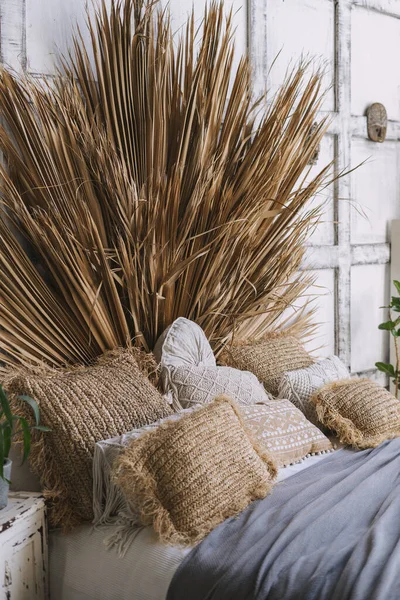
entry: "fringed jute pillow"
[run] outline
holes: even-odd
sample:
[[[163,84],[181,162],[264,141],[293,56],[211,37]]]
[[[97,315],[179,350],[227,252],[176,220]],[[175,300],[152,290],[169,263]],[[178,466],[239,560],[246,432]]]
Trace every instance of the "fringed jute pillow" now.
[[[10,373],[5,382],[8,391],[15,394],[28,394],[38,402],[41,413],[41,424],[51,427],[51,432],[34,437],[30,459],[33,470],[38,474],[44,487],[44,493],[49,502],[52,525],[61,525],[66,531],[83,520],[93,520],[93,490],[92,461],[96,442],[147,424],[173,413],[161,395],[145,375],[156,367],[151,357],[136,349],[115,351],[104,355],[94,365],[63,370],[59,369],[27,367]]]
[[[300,461],[309,455],[326,453],[333,450],[331,442],[318,428],[308,421],[299,409],[286,399],[280,399],[250,406],[242,406],[241,411],[246,425],[261,447],[269,452],[280,468]]]
[[[375,447],[386,440],[400,436],[400,402],[385,389],[368,379],[352,379],[327,384],[318,390],[313,397],[318,417],[323,424],[336,433],[342,443],[361,449]]]
[[[237,406],[227,396],[221,396],[206,406],[194,411],[177,421],[169,421],[133,442],[118,459],[114,476],[117,483],[121,488],[134,512],[138,512],[144,525],[152,525],[162,541],[169,543],[191,544],[199,541],[225,519],[239,513],[252,501],[265,497],[271,488],[273,478],[276,474],[276,466],[271,457],[260,449],[248,434]]]
[[[269,334],[261,339],[253,342],[241,342],[240,344],[227,346],[221,355],[219,360],[221,364],[252,372],[264,385],[267,391],[277,397],[282,374],[286,371],[304,368],[309,366],[315,361],[296,338],[283,332]]]

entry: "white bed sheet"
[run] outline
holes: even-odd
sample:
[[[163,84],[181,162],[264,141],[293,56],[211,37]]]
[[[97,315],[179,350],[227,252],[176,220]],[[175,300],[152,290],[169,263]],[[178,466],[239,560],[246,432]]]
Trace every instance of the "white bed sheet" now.
[[[50,568],[50,600],[165,600],[169,585],[176,570],[190,549],[176,546],[167,546],[160,543],[151,528],[145,528],[139,532],[124,557],[119,557],[115,550],[107,550],[104,544],[104,539],[107,534],[106,529],[93,530],[91,525],[82,525],[66,536],[59,531],[52,531],[49,536]],[[329,454],[310,456],[302,462],[279,470],[277,481],[281,481],[326,458]]]

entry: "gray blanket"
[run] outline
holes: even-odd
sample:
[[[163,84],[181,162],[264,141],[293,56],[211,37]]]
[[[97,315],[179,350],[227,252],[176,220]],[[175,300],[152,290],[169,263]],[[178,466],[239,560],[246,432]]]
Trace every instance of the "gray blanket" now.
[[[253,503],[237,518],[231,518],[220,525],[188,555],[176,573],[169,589],[167,600],[394,600],[400,600],[400,439],[395,439],[375,449],[358,452],[342,449],[319,463],[276,485],[271,494],[263,500]]]

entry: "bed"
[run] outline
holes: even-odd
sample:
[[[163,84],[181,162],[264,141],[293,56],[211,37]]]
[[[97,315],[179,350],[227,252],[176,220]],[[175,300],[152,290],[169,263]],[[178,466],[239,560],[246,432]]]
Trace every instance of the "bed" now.
[[[248,506],[238,517],[224,521],[187,555],[175,573],[168,591],[167,600],[280,600],[398,600],[400,596],[400,436],[372,448],[356,452],[346,447],[332,454],[323,461],[287,479],[274,487],[269,496]]]
[[[50,532],[49,539],[50,561],[50,600],[165,600],[170,583],[177,569],[192,549],[175,546],[168,546],[160,544],[151,528],[145,528],[140,531],[123,557],[119,557],[115,550],[107,550],[103,541],[109,533],[108,528],[93,529],[90,525],[83,525],[66,536],[57,530]],[[301,472],[327,458],[328,454],[307,457],[303,462],[281,469],[278,475],[278,481],[282,481],[293,475]]]

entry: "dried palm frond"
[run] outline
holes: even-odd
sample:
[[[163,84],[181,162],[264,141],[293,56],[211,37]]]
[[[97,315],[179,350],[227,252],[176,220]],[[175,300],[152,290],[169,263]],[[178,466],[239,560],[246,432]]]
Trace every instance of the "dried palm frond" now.
[[[1,171],[4,218],[0,223],[0,349],[6,362],[87,363],[103,351],[132,343],[151,349],[160,333],[179,315],[199,322],[217,351],[234,335],[240,338],[258,336],[275,327],[287,307],[292,306],[312,282],[309,273],[299,270],[305,243],[319,219],[321,208],[307,210],[307,203],[328,183],[330,164],[306,184],[307,166],[327,128],[325,119],[313,128],[322,99],[320,73],[307,75],[304,63],[289,75],[270,105],[252,99],[251,70],[246,57],[233,69],[232,14],[224,15],[223,5],[211,4],[206,10],[200,39],[196,39],[193,15],[179,41],[173,40],[169,13],[133,0],[113,1],[108,11],[103,1],[89,24],[91,43],[87,48],[78,31],[73,50],[50,87],[14,76],[3,69],[0,75],[0,109],[5,126],[0,128],[0,147],[8,162]],[[306,311],[299,311],[292,324],[301,334],[310,324]]]

